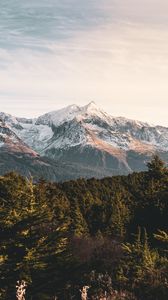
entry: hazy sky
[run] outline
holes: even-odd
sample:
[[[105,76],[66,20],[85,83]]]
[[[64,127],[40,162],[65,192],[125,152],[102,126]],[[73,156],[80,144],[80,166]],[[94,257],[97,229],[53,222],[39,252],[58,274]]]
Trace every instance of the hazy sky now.
[[[0,0],[0,110],[19,116],[35,116],[74,103],[83,105],[93,100],[105,110],[115,116],[123,116],[168,126],[168,22],[168,0],[7,0]]]

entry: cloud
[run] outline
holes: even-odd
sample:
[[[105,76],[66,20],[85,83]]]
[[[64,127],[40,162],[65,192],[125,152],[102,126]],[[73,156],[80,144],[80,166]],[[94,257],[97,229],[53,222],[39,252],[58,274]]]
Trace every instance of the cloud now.
[[[54,40],[63,40],[72,36],[76,30],[86,30],[104,22],[107,17],[108,13],[102,9],[104,1],[100,0],[98,4],[96,0],[55,0],[21,0],[23,1],[15,0],[11,1],[2,1],[0,13],[0,42],[1,48],[17,48],[24,47],[37,49],[41,46],[44,39],[49,41]]]
[[[93,99],[106,110],[115,115],[124,115],[128,117],[150,121],[155,123],[168,124],[166,115],[168,91],[167,85],[168,69],[168,60],[167,56],[168,46],[168,34],[165,15],[168,4],[164,1],[146,0],[130,0],[124,1],[118,0],[82,1],[78,0],[46,1],[36,1],[23,1],[20,10],[16,12],[20,1],[11,1],[15,7],[11,7],[8,17],[11,21],[7,29],[9,34],[8,42],[1,45],[0,54],[0,109],[19,115],[37,115],[56,108],[73,103],[84,104]],[[4,9],[5,18],[7,18],[6,5]],[[1,19],[0,24],[7,24]],[[23,19],[21,23],[16,17]],[[11,29],[14,22],[13,31]]]
[[[149,26],[168,26],[168,20],[167,15],[168,5],[167,0],[125,0],[127,1],[119,0],[64,0],[21,0],[3,1],[1,2],[0,19],[0,47],[8,49],[21,47],[37,49],[43,49],[43,40],[52,41],[63,41],[69,38],[73,38],[74,34],[79,31],[86,31],[101,26],[109,24],[113,24],[114,26],[122,24],[137,24]]]

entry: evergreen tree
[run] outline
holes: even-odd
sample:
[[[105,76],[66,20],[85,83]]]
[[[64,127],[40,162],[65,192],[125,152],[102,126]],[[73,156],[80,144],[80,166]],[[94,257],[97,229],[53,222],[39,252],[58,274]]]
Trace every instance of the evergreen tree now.
[[[164,162],[160,159],[158,155],[154,155],[151,161],[152,162],[147,163],[148,171],[149,175],[153,178],[158,179],[162,178],[166,173],[167,175],[167,169]]]

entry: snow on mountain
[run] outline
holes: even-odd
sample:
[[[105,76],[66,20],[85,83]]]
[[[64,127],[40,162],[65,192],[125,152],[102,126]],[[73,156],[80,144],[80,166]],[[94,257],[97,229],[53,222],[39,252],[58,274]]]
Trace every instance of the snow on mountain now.
[[[51,112],[41,116],[33,123],[28,124],[20,122],[22,129],[16,133],[29,145],[35,149],[40,153],[44,153],[45,149],[53,147],[58,148],[65,148],[69,146],[75,146],[80,144],[87,143],[87,135],[85,127],[81,125],[82,121],[90,116],[96,116],[100,118],[109,118],[107,114],[98,109],[96,105],[92,101],[89,105],[82,107],[76,105],[72,105],[57,111]],[[59,133],[58,133],[56,137],[56,128],[60,128],[61,131],[61,126],[64,126],[64,131]]]
[[[156,152],[160,154],[168,153],[168,128],[160,126],[154,126],[147,123],[128,119],[121,117],[114,117],[108,114],[101,109],[93,102],[84,106],[72,105],[65,108],[47,113],[35,119],[16,118],[4,113],[0,113],[0,118],[5,121],[8,126],[17,136],[21,140],[32,149],[41,155],[57,161],[69,162],[73,164],[80,164],[85,167],[102,169],[102,174],[109,174],[109,170],[114,174],[125,174],[134,170],[140,170],[142,165],[144,165],[151,155]]]
[[[11,118],[10,114],[7,118],[5,113],[0,115],[10,123],[11,120],[11,123],[9,127],[1,118],[0,121],[0,175],[3,175],[8,172],[15,171],[27,177],[33,176],[34,179],[38,179],[41,177],[45,178],[49,180],[59,180],[63,178],[63,174],[64,166],[59,166],[59,173],[57,165],[54,165],[54,162],[46,159],[41,158],[38,154],[21,140],[12,129],[12,125],[16,130],[17,123],[15,118]],[[71,168],[68,169],[68,174],[65,174],[65,179],[69,175]],[[17,127],[19,131],[21,127]]]
[[[72,105],[66,108],[53,112],[44,115],[38,118],[35,125],[39,125],[41,124],[46,125],[52,128],[53,132],[57,128],[62,126],[66,127],[66,133],[62,133],[62,144],[61,146],[60,136],[55,146],[60,147],[68,147],[68,142],[70,147],[74,146],[80,142],[88,144],[93,144],[93,140],[91,136],[95,135],[102,140],[112,146],[126,150],[135,149],[137,146],[140,150],[140,146],[137,142],[142,143],[141,152],[143,149],[143,144],[145,144],[144,149],[154,147],[167,151],[168,149],[168,129],[160,126],[156,126],[150,125],[148,123],[131,120],[121,117],[116,118],[111,116],[99,108],[97,106],[93,101],[84,107],[80,107],[76,105]],[[80,133],[80,138],[75,139],[74,130],[72,136],[72,120],[76,128],[76,123],[79,123],[78,130],[79,135]],[[70,135],[67,132],[67,123],[70,127],[69,131]],[[65,136],[70,138],[65,142]],[[56,135],[55,138],[56,141]]]
[[[129,150],[148,151],[159,149],[164,151],[168,151],[168,128],[150,125],[147,123],[128,119],[121,117],[113,117],[102,110],[93,101],[87,105],[82,107],[76,105],[72,105],[59,110],[50,112],[39,117],[35,120],[19,118],[15,118],[7,114],[4,119],[25,142],[39,153],[45,154],[46,149],[53,148],[58,148],[62,149],[79,145],[87,145],[94,146],[95,142],[95,137],[100,141],[105,143],[112,147],[113,147],[127,151]]]
[[[1,119],[0,120],[0,150],[2,151],[6,151],[15,153],[19,153],[24,154],[35,157],[39,155],[21,140],[11,128],[11,127],[6,124],[6,122]],[[9,118],[11,122],[11,126],[13,126],[16,130],[16,126],[17,122],[15,124],[15,119],[10,117]],[[19,128],[20,131],[20,126],[17,126],[17,130]]]
[[[2,112],[0,112],[0,120],[4,121],[7,125],[13,128],[18,129],[22,129],[20,124],[16,117],[13,116],[9,114]]]
[[[55,111],[50,112],[43,115],[38,118],[35,124],[38,125],[46,125],[53,126],[51,125],[58,126],[65,122],[71,121],[75,116],[79,114],[80,110],[80,107],[76,105],[72,105],[65,108]]]
[[[16,118],[17,122],[25,124],[32,124],[36,122],[36,118],[33,119],[21,118],[22,117],[18,118],[19,117]]]
[[[27,144],[38,152],[41,153],[42,150],[49,144],[52,137],[53,136],[53,132],[51,127],[47,125],[37,125],[30,123],[20,123],[22,127],[22,130],[15,130],[15,131],[20,138]]]
[[[72,121],[73,119],[77,118],[78,121],[80,121],[84,118],[86,118],[89,116],[95,117],[94,116],[110,121],[111,117],[109,115],[99,108],[97,106],[94,102],[90,102],[88,105],[81,107],[74,104],[59,110],[48,113],[43,115],[38,118],[35,124],[38,125],[42,124],[43,125],[47,125],[52,126],[52,125],[56,126],[60,126],[62,124],[66,122]]]
[[[45,125],[38,125],[36,129],[34,122],[28,121],[24,119],[20,119],[21,123],[19,127],[14,125],[18,125],[16,118],[11,118],[11,116],[3,113],[1,115],[4,119],[8,121],[8,125],[4,120],[0,119],[0,176],[8,172],[15,171],[27,177],[33,176],[36,181],[40,178],[44,178],[51,181],[61,181],[65,180],[76,179],[82,176],[87,178],[94,177],[100,178],[103,176],[111,176],[111,170],[103,171],[102,169],[94,168],[89,166],[85,166],[65,162],[60,162],[46,158],[40,157],[37,153],[24,143],[22,139],[19,138],[16,132],[24,134],[31,139],[34,135],[39,138],[39,140],[44,141],[45,138],[51,138],[53,135],[53,131],[49,126]]]

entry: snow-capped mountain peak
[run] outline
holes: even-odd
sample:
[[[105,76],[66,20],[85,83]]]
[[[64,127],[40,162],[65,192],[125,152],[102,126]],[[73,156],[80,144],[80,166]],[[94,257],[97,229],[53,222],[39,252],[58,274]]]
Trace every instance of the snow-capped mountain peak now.
[[[123,117],[113,117],[102,109],[93,101],[83,107],[75,104],[69,106],[58,110],[47,113],[37,118],[37,120],[27,122],[21,118],[16,118],[4,113],[0,113],[0,118],[9,124],[17,135],[22,139],[30,146],[38,152],[43,154],[49,148],[60,148],[60,149],[73,147],[80,144],[83,146],[89,144],[93,146],[95,140],[98,144],[98,140],[106,143],[110,146],[118,149],[129,150],[135,149],[136,147],[143,149],[150,148],[168,150],[168,129],[160,126],[153,126],[146,123],[127,119]]]
[[[36,120],[36,125],[40,125],[59,126],[66,122],[72,121],[74,119],[81,120],[86,119],[89,117],[95,117],[103,119],[107,119],[109,123],[109,120],[112,118],[100,108],[96,105],[96,103],[92,101],[88,104],[84,106],[79,106],[74,104],[59,110],[53,111],[52,111],[41,116]]]
[[[89,117],[87,116],[94,117],[95,117],[103,119],[108,119],[108,122],[112,117],[109,115],[102,109],[93,101],[90,102],[90,103],[82,107],[81,108],[81,115],[84,117]]]
[[[99,111],[101,111],[101,110],[94,101],[91,101],[90,103],[80,108],[82,109],[82,110],[89,113],[90,112],[91,113],[95,113]]]
[[[157,152],[167,157],[168,153],[168,128],[150,125],[148,123],[127,119],[123,117],[114,117],[107,113],[92,101],[88,104],[84,106],[80,106],[74,104],[59,110],[49,112],[35,119],[16,118],[8,114],[0,113],[1,141],[0,149],[8,148],[14,151],[36,154],[31,152],[30,149],[34,150],[42,156],[59,161],[69,161],[70,163],[79,164],[86,167],[92,165],[98,169],[102,167],[103,170],[111,168],[113,174],[116,174],[133,170],[141,169],[141,164],[144,164],[147,158]]]
[[[58,126],[63,123],[67,121],[69,121],[73,119],[79,112],[80,111],[80,107],[74,104],[75,105],[71,105],[62,109],[56,110],[57,111],[52,111],[41,116],[36,120],[36,125],[53,125]]]

